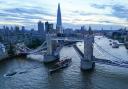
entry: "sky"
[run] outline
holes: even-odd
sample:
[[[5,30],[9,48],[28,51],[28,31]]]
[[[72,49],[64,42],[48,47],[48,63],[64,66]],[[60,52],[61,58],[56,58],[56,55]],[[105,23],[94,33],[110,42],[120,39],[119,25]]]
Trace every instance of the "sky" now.
[[[0,25],[14,25],[25,26],[28,28],[32,28],[32,27],[36,28],[37,27],[37,23],[39,20],[43,22],[48,21],[52,23],[56,24],[56,20],[57,10],[58,3],[60,3],[61,9],[62,19],[63,27],[66,28],[78,28],[83,25],[85,25],[85,27],[91,26],[95,29],[99,29],[104,28],[108,30],[109,29],[117,29],[121,27],[128,27],[128,0],[0,0]]]

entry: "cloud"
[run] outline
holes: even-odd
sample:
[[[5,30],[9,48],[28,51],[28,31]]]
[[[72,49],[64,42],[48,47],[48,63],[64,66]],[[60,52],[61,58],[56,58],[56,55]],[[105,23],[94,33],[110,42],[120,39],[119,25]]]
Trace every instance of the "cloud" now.
[[[3,1],[0,1],[0,4],[3,4]]]
[[[100,4],[91,4],[92,7],[99,9],[103,9],[108,8],[108,7],[112,9],[112,10],[111,14],[107,14],[109,15],[121,18],[128,18],[128,14],[127,16],[128,12],[128,7],[124,6],[126,5],[117,4],[111,5],[113,4],[102,4],[104,5]]]
[[[27,24],[34,23],[38,22],[38,20],[47,21],[47,20],[52,21],[52,20],[48,18],[50,17],[55,17],[55,16],[54,14],[49,12],[50,11],[44,8],[38,7],[23,7],[25,8],[17,7],[15,8],[14,6],[13,8],[9,8],[3,9],[0,10],[0,20],[4,22],[2,23],[6,22],[5,24],[7,23],[8,25],[7,21],[10,22],[15,23],[16,25],[16,21],[19,25],[19,23],[23,24]]]
[[[112,5],[113,13],[112,11],[113,16],[115,16],[121,18],[128,18],[128,8],[122,5],[114,5],[113,7]]]
[[[0,19],[2,19],[9,20],[7,19],[12,20],[20,20],[27,19],[25,20],[30,19],[41,19],[41,16],[37,14],[32,14],[34,15],[28,14],[21,14],[13,13],[1,12],[0,15]]]
[[[59,1],[61,5],[62,18],[62,22],[70,24],[110,24],[115,25],[120,24],[118,25],[123,25],[128,23],[128,9],[126,5],[127,0],[105,0],[66,0],[54,0],[54,2],[51,0],[37,0],[39,1],[35,3],[35,0],[15,0],[11,1],[7,0],[3,1],[1,0],[0,2],[1,6],[0,11],[0,21],[7,22],[5,23],[9,22],[25,24],[29,24],[38,22],[40,20],[44,22],[45,21],[49,21],[55,23],[56,21],[56,17],[57,5]],[[21,3],[24,2],[26,3]]]
[[[9,13],[24,14],[31,14],[29,15],[35,14],[46,15],[51,16],[55,16],[52,14],[47,10],[43,8],[33,7],[34,8],[30,7],[32,8],[15,8],[5,9],[6,12]]]
[[[109,5],[101,5],[95,4],[91,4],[92,7],[100,9],[104,9]]]

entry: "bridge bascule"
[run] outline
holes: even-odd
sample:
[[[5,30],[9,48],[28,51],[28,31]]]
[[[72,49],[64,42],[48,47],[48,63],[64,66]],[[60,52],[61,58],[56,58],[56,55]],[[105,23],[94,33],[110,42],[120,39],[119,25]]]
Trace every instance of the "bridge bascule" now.
[[[39,54],[39,53],[44,55],[44,62],[46,63],[54,61],[59,59],[60,58],[59,53],[62,47],[63,47],[63,43],[62,45],[61,41],[80,41],[84,42],[84,53],[81,52],[79,48],[75,45],[73,45],[73,47],[78,54],[81,60],[81,69],[84,70],[90,70],[94,69],[95,65],[95,63],[105,64],[108,65],[117,66],[121,67],[128,68],[128,61],[123,61],[117,60],[115,61],[104,59],[95,58],[93,55],[94,44],[97,45],[98,49],[99,48],[101,47],[95,42],[94,41],[94,35],[92,34],[88,34],[81,37],[59,37],[55,35],[57,34],[47,34],[46,36],[46,40],[41,46],[36,49],[32,50],[33,49],[30,49],[23,44],[20,44],[16,45],[16,53],[34,54]]]

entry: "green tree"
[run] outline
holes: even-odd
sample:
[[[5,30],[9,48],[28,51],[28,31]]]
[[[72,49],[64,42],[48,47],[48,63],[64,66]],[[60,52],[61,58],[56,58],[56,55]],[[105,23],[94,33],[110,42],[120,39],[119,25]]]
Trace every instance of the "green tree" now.
[[[42,44],[41,40],[40,40],[36,38],[37,39],[32,39],[32,42],[26,46],[29,46],[27,47],[34,49],[41,45]]]

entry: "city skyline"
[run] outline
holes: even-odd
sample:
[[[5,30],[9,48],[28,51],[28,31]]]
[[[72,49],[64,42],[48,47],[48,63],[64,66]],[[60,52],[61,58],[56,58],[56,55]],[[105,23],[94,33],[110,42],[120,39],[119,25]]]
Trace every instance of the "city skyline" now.
[[[9,0],[4,1],[0,0],[0,6],[1,4],[0,13],[0,25],[23,25],[27,27],[35,26],[39,20],[43,22],[48,21],[53,23],[56,24],[57,8],[59,2],[61,6],[62,16],[62,20],[64,27],[71,27],[76,28],[74,27],[79,27],[82,25],[90,25],[96,27],[96,28],[101,27],[106,27],[110,28],[111,26],[113,27],[128,26],[128,18],[127,14],[128,6],[127,7],[128,1],[126,0],[103,0],[86,0],[82,1],[76,0],[65,0],[67,1],[61,0],[54,0],[54,2],[52,2],[52,0],[43,1],[45,0],[38,0],[40,1],[35,3],[35,0],[26,0],[28,1],[22,0],[23,1],[14,0],[10,2]],[[26,3],[21,3],[24,2]]]

